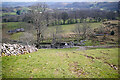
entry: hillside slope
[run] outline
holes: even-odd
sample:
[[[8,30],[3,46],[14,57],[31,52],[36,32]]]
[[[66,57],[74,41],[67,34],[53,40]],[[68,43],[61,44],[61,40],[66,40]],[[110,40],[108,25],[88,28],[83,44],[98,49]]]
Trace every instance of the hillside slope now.
[[[118,78],[118,48],[95,49],[87,50],[83,50],[83,51],[78,48],[69,48],[67,49],[41,49],[36,52],[28,54],[18,56],[2,57],[2,77],[5,78]]]

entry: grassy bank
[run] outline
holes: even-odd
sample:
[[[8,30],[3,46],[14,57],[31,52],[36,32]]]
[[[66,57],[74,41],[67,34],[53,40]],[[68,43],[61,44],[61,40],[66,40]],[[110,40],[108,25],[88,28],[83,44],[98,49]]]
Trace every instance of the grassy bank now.
[[[82,51],[78,48],[70,48],[66,49],[41,49],[36,52],[18,56],[2,57],[2,66],[3,72],[2,74],[3,78],[78,78],[76,77],[83,78],[117,78],[118,76],[118,48],[114,48],[98,49],[93,49]],[[112,67],[110,66],[114,65],[114,67]],[[114,68],[115,67],[117,68]]]

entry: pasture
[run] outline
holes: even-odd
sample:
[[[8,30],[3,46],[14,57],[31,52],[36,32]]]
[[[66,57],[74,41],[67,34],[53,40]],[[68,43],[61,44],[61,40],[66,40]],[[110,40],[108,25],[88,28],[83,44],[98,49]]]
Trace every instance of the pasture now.
[[[3,27],[2,28],[3,38],[7,39],[16,40],[21,40],[21,37],[26,36],[23,34],[26,34],[26,32],[33,35],[34,39],[36,39],[36,31],[34,26],[30,24],[23,22],[9,22],[5,23],[2,23]],[[53,33],[57,33],[55,32],[57,28],[63,32],[60,32],[61,36],[62,35],[61,41],[65,42],[63,41],[68,42],[73,41],[77,39],[77,37],[72,37],[74,36],[74,32],[72,31],[76,28],[76,24],[69,24],[67,25],[51,26],[45,28],[42,34],[43,34],[44,38],[43,42],[49,42],[47,43],[51,42],[50,43],[52,42]],[[25,30],[25,32],[20,32],[9,35],[8,32],[10,30],[16,29],[19,28],[24,28]],[[88,23],[88,24],[91,28],[92,29],[98,28],[101,27],[102,23],[98,22],[100,23]],[[94,44],[90,41],[92,40],[88,40],[85,42],[85,46],[90,46]],[[117,36],[111,36],[109,35],[105,37],[115,40],[116,41],[117,41]],[[113,43],[114,42],[110,42],[110,40],[106,40],[105,44],[108,45],[116,44],[116,42]],[[101,45],[99,41],[96,41],[94,45]],[[98,38],[100,41],[103,37],[104,36],[99,36]],[[83,23],[79,23],[80,25]]]
[[[2,23],[3,27],[2,26],[2,31],[5,38],[14,39],[15,40],[19,40],[19,36],[20,38],[22,34],[23,35],[24,32],[16,33],[12,35],[8,35],[7,33],[10,29],[11,30],[19,28],[24,28],[25,30],[25,31],[29,32],[33,32],[33,34],[37,34],[36,33],[36,31],[34,27],[30,24],[28,24],[24,22],[9,22],[5,23]],[[72,34],[74,29],[75,29],[75,25],[77,24],[70,24],[66,25],[61,25],[57,27],[61,27],[59,28],[63,31],[62,34],[66,36],[67,35]],[[51,38],[51,36],[53,32],[53,30],[54,32],[57,26],[50,26],[46,28],[45,29],[45,30],[43,34],[45,37]],[[103,23],[88,23],[91,27],[91,28],[95,29],[93,28],[101,27],[99,26]],[[37,35],[33,35],[35,36]]]
[[[7,13],[3,12],[5,13],[0,14],[0,18],[1,17],[9,15],[17,15],[16,12],[5,12]]]
[[[80,48],[67,48],[65,49],[40,49],[36,52],[22,55],[16,56],[6,56],[2,57],[2,77],[5,78],[118,78],[118,48],[104,48],[84,50],[80,50]]]
[[[13,5],[8,2],[3,5],[2,12],[0,16],[2,19],[2,23],[0,23],[0,35],[2,40],[0,46],[1,50],[0,61],[0,76],[4,79],[9,79],[18,78],[22,79],[46,78],[65,78],[63,79],[70,78],[103,78],[119,78],[119,72],[118,66],[119,68],[118,58],[120,57],[118,54],[119,47],[118,46],[119,42],[118,41],[118,26],[119,28],[118,22],[119,16],[118,18],[116,5],[118,2],[113,3],[103,2],[102,4],[97,2],[89,3],[72,2],[68,3],[69,2],[57,3],[39,3],[35,2],[35,4],[25,5],[29,3],[14,3]]]

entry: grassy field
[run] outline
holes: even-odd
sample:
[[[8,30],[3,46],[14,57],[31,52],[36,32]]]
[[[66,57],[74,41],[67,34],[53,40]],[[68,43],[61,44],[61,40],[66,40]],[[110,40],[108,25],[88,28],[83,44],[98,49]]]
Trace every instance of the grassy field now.
[[[23,32],[18,32],[20,33],[13,34],[10,38],[14,40],[18,40],[20,37],[20,36],[24,35]]]
[[[72,31],[73,30],[74,30],[76,24],[69,24],[67,25],[62,25],[58,27],[61,27],[64,31],[64,33],[71,33]],[[101,27],[99,26],[103,23],[88,23],[91,27],[92,28],[96,28]],[[47,29],[53,29],[51,30],[55,29],[56,26],[52,26]],[[80,24],[81,24],[81,23],[80,22]]]
[[[26,23],[22,22],[9,22],[5,23],[1,23],[5,25],[5,28],[10,29],[14,29],[22,27],[24,27],[24,24]],[[60,25],[60,28],[61,26],[65,33],[66,32],[71,32],[71,29],[72,31],[75,27],[75,24],[70,24],[66,25]],[[101,27],[99,26],[103,23],[87,23],[93,28]],[[56,26],[51,26],[49,27],[47,28],[49,29],[53,29],[51,30],[55,29]],[[81,23],[80,22],[80,24],[81,24]]]
[[[4,25],[2,30],[4,35],[5,35],[4,38],[5,36],[10,38],[13,39],[18,40],[21,35],[23,35],[22,31],[21,33],[16,33],[12,35],[8,35],[7,33],[10,29],[11,30],[18,28],[25,28],[25,32],[28,28],[30,32],[31,31],[32,31],[34,30],[29,28],[31,27],[27,25],[26,27],[26,24],[23,22],[9,22],[5,23],[1,23]],[[71,24],[67,25],[62,25],[58,27],[61,27],[62,31],[63,30],[62,34],[65,35],[69,35],[70,33],[74,33],[72,31],[74,30],[75,26],[75,24]],[[51,37],[52,33],[55,29],[56,26],[51,26],[49,27],[48,27],[45,29],[44,36],[49,37]],[[100,27],[99,26],[103,23],[87,23],[90,24],[92,28]],[[37,31],[33,31],[35,32]],[[36,33],[32,33],[34,34]]]
[[[1,16],[12,15],[16,15],[16,12],[10,12],[6,13],[2,13],[2,15],[0,15]]]
[[[9,22],[5,23],[1,23],[4,25],[2,27],[3,37],[8,38],[15,40],[19,40],[19,36],[20,38],[22,34],[23,36],[23,32],[21,32],[10,35],[7,33],[9,30],[13,30],[19,28],[24,28],[26,30],[24,31],[29,31],[29,30],[31,26],[28,26],[26,23],[22,22]],[[31,30],[33,30],[32,28]]]
[[[23,26],[24,22],[7,22],[5,23],[1,23],[4,25],[3,28],[10,30],[22,27],[25,27]]]
[[[2,77],[5,78],[79,78],[77,77],[82,78],[118,78],[118,53],[118,48],[94,49],[86,50],[82,50],[82,51],[78,48],[67,48],[65,49],[40,49],[36,52],[23,55],[16,56],[2,57],[2,72],[3,70]],[[113,66],[115,67],[110,67]],[[117,68],[113,68],[116,67],[117,67]]]

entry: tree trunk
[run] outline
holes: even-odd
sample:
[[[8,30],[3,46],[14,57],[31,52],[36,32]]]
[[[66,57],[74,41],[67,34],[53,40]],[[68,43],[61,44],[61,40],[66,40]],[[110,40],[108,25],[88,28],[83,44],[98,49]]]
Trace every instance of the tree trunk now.
[[[63,20],[63,24],[65,24],[65,20]]]
[[[40,43],[41,39],[40,41],[41,35],[41,34],[39,30],[37,30],[37,46],[39,49],[40,45]]]

